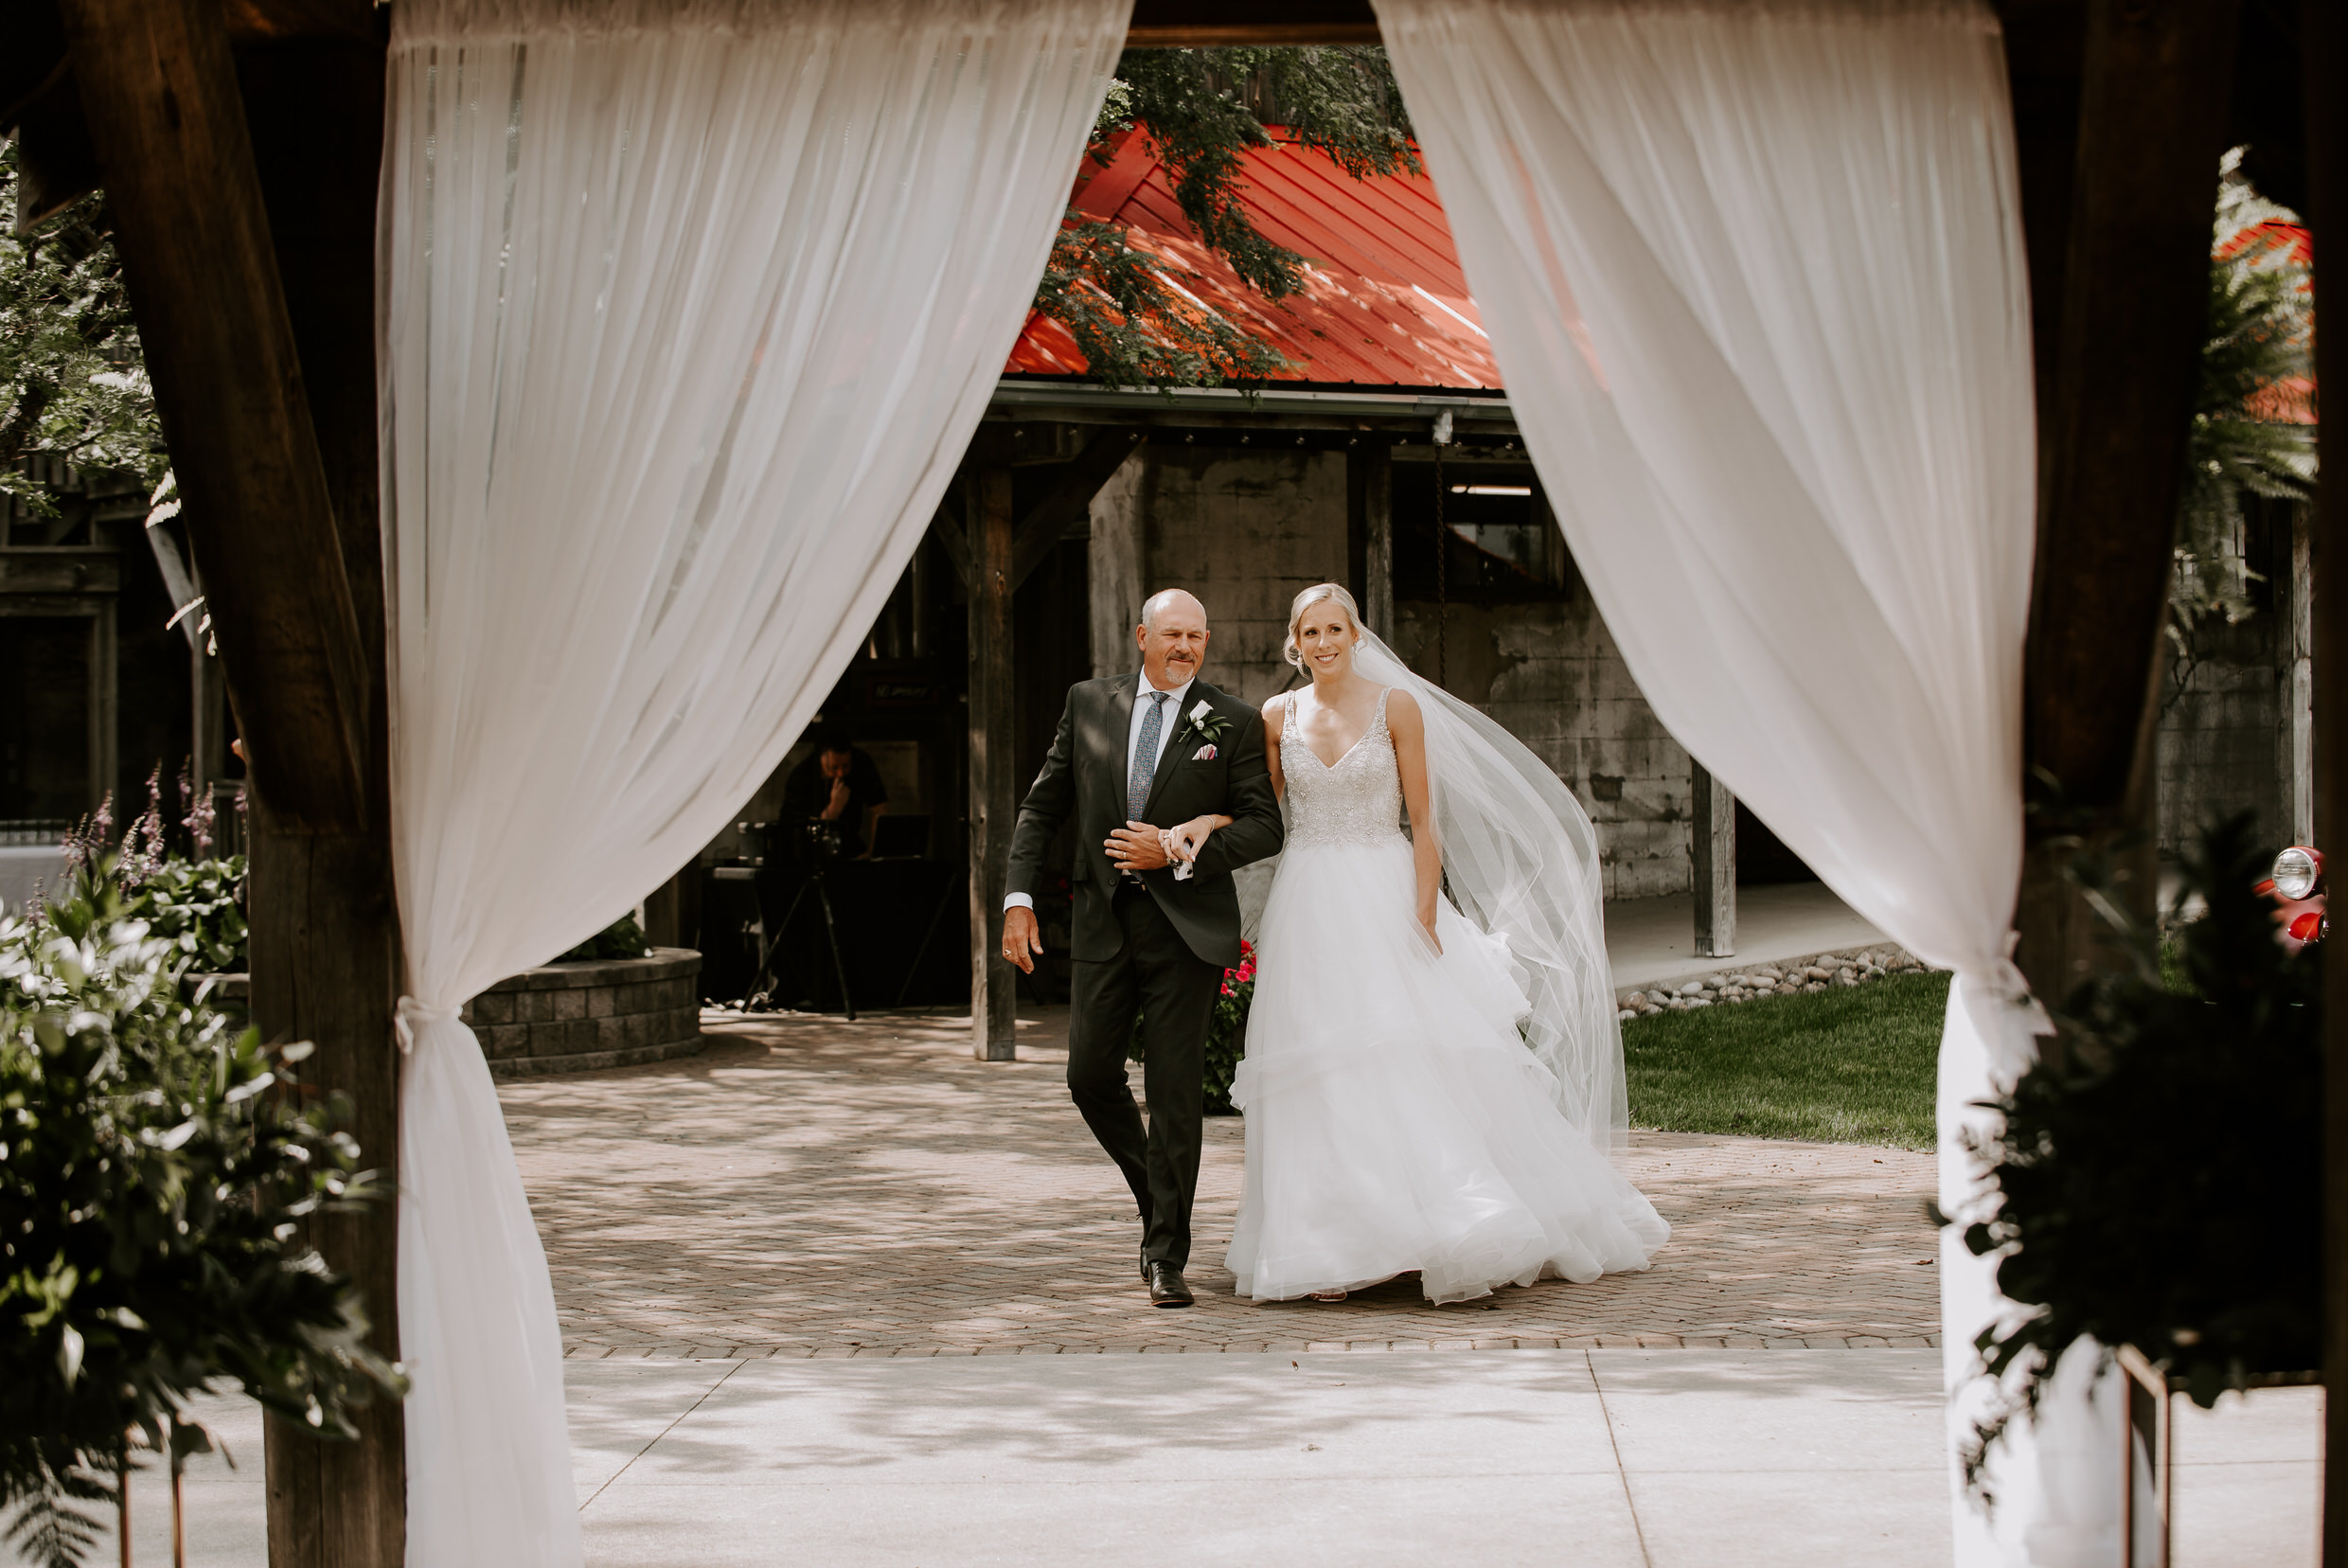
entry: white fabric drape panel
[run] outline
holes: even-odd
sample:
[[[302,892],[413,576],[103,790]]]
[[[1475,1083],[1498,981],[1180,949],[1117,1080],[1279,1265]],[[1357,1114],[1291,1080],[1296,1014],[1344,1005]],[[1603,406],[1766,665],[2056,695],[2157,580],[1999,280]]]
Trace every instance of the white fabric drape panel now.
[[[420,1568],[521,1568],[579,1561],[557,1327],[547,1271],[478,1044],[455,1015],[467,997],[593,935],[692,856],[769,775],[832,685],[926,529],[1017,335],[1124,37],[1130,0],[400,0],[394,13],[382,245],[386,342],[382,383],[395,858],[411,985],[401,1147],[400,1334],[418,1386],[407,1406],[410,1562]]]
[[[2034,530],[2035,440],[2027,301],[2001,36],[1985,4],[1957,0],[1378,0],[1381,28],[1529,448],[1599,609],[1660,720],[1862,915],[1930,962],[1956,970],[1939,1071],[1943,1202],[1957,1208],[1978,1191],[1973,1165],[1954,1141],[1975,1100],[2032,1060],[2035,1018],[2006,953],[2022,849],[2020,695]],[[2023,1538],[2082,1500],[2047,1496],[2009,1463],[1995,1534],[1959,1503],[1960,1560],[2020,1561]],[[1989,1273],[1949,1233],[1942,1245],[1945,1357],[1952,1389],[1966,1380],[1974,1336],[1999,1308]]]

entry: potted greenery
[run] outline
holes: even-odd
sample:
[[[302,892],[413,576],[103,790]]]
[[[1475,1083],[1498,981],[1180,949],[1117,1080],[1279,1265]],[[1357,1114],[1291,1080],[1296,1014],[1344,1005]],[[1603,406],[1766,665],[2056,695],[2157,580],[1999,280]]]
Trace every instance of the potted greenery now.
[[[127,1523],[126,1488],[135,1448],[168,1455],[172,1471],[211,1441],[189,1406],[193,1395],[237,1388],[321,1438],[352,1436],[348,1412],[380,1392],[402,1397],[406,1379],[366,1346],[367,1322],[352,1285],[297,1238],[305,1216],[363,1205],[382,1191],[349,1136],[334,1129],[343,1108],[306,1094],[293,1072],[308,1046],[265,1047],[252,1029],[238,1033],[189,974],[198,954],[132,915],[111,856],[84,868],[37,920],[0,920],[0,1509],[15,1550],[47,1568],[75,1563],[95,1541],[99,1523],[76,1505],[112,1502]]]
[[[2083,1336],[2106,1349],[2133,1346],[2168,1383],[2208,1408],[2223,1391],[2299,1379],[2321,1362],[2321,989],[2320,948],[2288,953],[2277,940],[2271,904],[2256,890],[2269,857],[2252,844],[2248,815],[2208,831],[2183,867],[2182,909],[2197,895],[2207,913],[2177,924],[2167,978],[2158,933],[2131,918],[2100,864],[2081,864],[2075,878],[2127,961],[2120,971],[2082,984],[2058,1009],[2059,1046],[1990,1107],[2003,1119],[1999,1133],[1976,1145],[1997,1187],[1996,1212],[1966,1225],[1965,1241],[1976,1255],[1996,1255],[2000,1291],[2032,1311],[1983,1331],[1976,1343],[1986,1370],[2005,1381],[2006,1396],[1975,1431],[1967,1475],[1981,1488],[1986,1453],[2014,1417],[2035,1408],[2058,1357]]]

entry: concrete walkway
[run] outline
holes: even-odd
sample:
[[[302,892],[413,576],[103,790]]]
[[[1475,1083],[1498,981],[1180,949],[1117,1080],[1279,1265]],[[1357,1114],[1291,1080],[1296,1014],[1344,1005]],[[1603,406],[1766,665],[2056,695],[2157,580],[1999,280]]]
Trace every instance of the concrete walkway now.
[[[1887,943],[1891,939],[1853,911],[1821,882],[1747,886],[1738,890],[1735,954],[1727,959],[1699,957],[1693,951],[1693,897],[1683,895],[1611,901],[1605,906],[1607,945],[1616,990],[1672,985],[1713,973]]]
[[[566,1363],[574,1462],[589,1568],[757,1568],[801,1562],[834,1568],[1064,1568],[1160,1557],[1196,1568],[1372,1568],[1524,1560],[1620,1568],[1945,1568],[1950,1548],[1934,1354],[1888,1351],[1546,1351],[1479,1354],[1116,1356],[949,1360]],[[2177,1568],[2279,1568],[2315,1563],[2321,1393],[2275,1389],[2202,1413],[2178,1402]],[[187,1487],[193,1568],[264,1568],[259,1417],[249,1403],[219,1401],[214,1418],[241,1469],[198,1459]],[[169,1563],[166,1486],[147,1477],[133,1486],[136,1562]],[[110,1537],[89,1560],[116,1560]]]

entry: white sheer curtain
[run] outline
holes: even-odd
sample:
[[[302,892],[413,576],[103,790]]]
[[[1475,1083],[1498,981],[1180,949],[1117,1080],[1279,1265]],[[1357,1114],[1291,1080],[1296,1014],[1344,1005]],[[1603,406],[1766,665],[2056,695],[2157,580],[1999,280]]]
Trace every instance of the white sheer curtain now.
[[[2020,690],[2034,532],[2034,419],[2026,292],[2001,35],[1980,0],[1377,0],[1385,40],[1529,446],[1600,610],[1660,719],[1859,912],[1929,961],[1956,970],[1940,1063],[1943,1202],[1955,1208],[1976,1194],[1975,1171],[1954,1140],[1975,1100],[2033,1059],[2036,1017],[2007,953],[2022,847]],[[2103,1500],[2041,1488],[2033,1467],[2007,1463],[1995,1531],[1959,1501],[1959,1560],[2058,1562],[2097,1535]],[[1942,1245],[1945,1363],[1952,1390],[1968,1381],[1974,1335],[2000,1309],[1988,1270],[1949,1233]],[[2084,1420],[2059,1441],[2076,1446],[2099,1440]]]
[[[468,996],[594,934],[694,854],[768,775],[836,678],[925,530],[1018,332],[1125,33],[1129,0],[400,0],[394,18],[382,245],[387,340],[382,383],[396,867],[410,974],[401,1149],[400,1334],[418,1386],[408,1404],[409,1562],[419,1568],[521,1568],[579,1561],[555,1311],[545,1265],[481,1054],[456,1012]]]

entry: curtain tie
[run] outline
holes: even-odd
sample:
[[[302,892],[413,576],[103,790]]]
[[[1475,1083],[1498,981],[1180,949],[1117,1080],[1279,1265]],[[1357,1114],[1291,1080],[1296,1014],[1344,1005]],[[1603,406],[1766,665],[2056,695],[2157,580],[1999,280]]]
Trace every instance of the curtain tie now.
[[[461,1015],[461,1007],[431,1004],[403,993],[397,1001],[394,1020],[395,1033],[402,1054],[412,1054],[415,1042],[414,1028],[416,1025],[457,1020]]]

